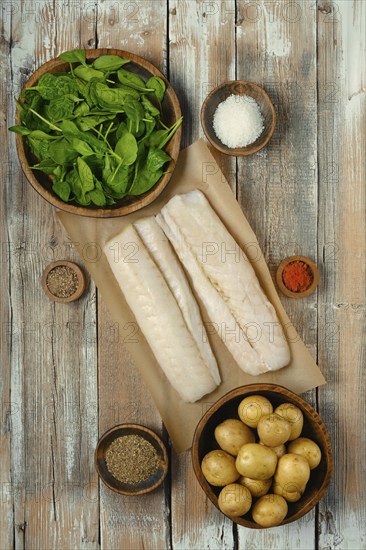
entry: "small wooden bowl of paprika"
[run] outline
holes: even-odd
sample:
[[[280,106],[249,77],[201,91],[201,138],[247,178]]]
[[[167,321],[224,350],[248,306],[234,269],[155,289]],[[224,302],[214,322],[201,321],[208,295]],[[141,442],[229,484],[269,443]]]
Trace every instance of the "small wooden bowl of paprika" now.
[[[297,299],[309,296],[316,290],[320,277],[319,271],[315,263],[305,256],[298,255],[285,258],[280,264],[276,273],[276,281],[279,288],[283,294],[291,298]]]

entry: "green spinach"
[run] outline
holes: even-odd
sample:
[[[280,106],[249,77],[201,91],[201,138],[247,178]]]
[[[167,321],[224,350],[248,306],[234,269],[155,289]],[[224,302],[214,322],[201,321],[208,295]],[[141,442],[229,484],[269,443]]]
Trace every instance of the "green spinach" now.
[[[72,201],[85,206],[93,205],[99,207],[114,204],[117,200],[129,195],[140,195],[149,190],[161,177],[171,158],[163,149],[181,124],[182,118],[178,120],[169,128],[161,120],[161,107],[166,89],[165,81],[154,75],[146,81],[137,74],[123,67],[131,61],[115,55],[102,55],[92,63],[87,63],[85,50],[74,50],[60,54],[60,60],[70,64],[70,71],[43,75],[35,86],[26,89],[16,102],[20,117],[20,124],[8,129],[22,136],[27,143],[36,160],[31,169],[50,175],[53,192],[66,202]]]

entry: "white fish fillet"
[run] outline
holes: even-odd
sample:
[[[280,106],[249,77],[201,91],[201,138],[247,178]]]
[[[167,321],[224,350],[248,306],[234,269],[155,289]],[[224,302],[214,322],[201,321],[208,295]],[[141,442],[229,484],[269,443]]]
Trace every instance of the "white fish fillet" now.
[[[220,384],[221,380],[216,360],[212,351],[202,319],[198,305],[194,297],[182,267],[165,234],[153,216],[152,216],[147,218],[141,219],[133,224],[144,244],[163,275],[180,308],[188,328],[196,343],[205,362],[209,368],[216,384]]]
[[[212,208],[203,194],[199,191],[193,191],[182,195],[178,195],[172,198],[162,210],[161,214],[165,219],[168,214],[173,222],[178,226],[184,240],[194,255],[205,274],[223,298],[234,317],[244,331],[250,332],[249,341],[269,370],[276,370],[285,366],[289,363],[290,357],[289,347],[284,337],[282,328],[272,305],[267,299],[260,286],[252,266],[245,255]]]
[[[215,330],[223,341],[237,363],[242,370],[252,375],[257,375],[267,371],[267,367],[261,360],[257,353],[246,340],[244,335],[239,326],[222,297],[217,291],[206,276],[197,260],[182,237],[179,228],[171,218],[167,211],[164,211],[164,215],[158,214],[156,218],[174,247],[182,263],[186,268],[191,277],[193,285],[205,308]]]
[[[185,402],[193,402],[214,390],[217,385],[196,344],[188,329],[180,309],[161,272],[154,262],[133,226],[129,225],[118,235],[105,245],[104,249],[107,259],[128,304],[133,312],[140,327],[153,352],[156,359],[171,384]],[[116,259],[115,242],[119,242],[119,254]]]

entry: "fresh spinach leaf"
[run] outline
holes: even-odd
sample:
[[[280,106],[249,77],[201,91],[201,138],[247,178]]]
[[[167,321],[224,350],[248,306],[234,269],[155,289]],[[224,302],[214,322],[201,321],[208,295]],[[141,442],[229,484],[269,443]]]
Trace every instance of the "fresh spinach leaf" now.
[[[141,92],[137,91],[137,90],[126,85],[116,83],[116,88],[124,90],[125,94],[126,95],[130,96],[136,99],[139,99],[140,97]]]
[[[124,165],[131,165],[136,161],[138,148],[136,138],[131,133],[127,132],[122,135],[122,136],[118,141],[115,148],[115,152],[121,159]]]
[[[141,122],[145,115],[144,110],[140,102],[130,97],[124,104],[124,109],[126,113],[128,119],[128,123],[127,125],[130,131],[138,132],[140,120]]]
[[[48,150],[48,154],[51,159],[58,164],[61,165],[69,164],[78,157],[78,153],[73,149],[71,149],[69,144],[66,139],[62,138],[62,139],[55,141],[49,143]]]
[[[110,175],[106,181],[110,194],[115,198],[120,198],[126,194],[132,175],[131,166],[121,166],[117,171]]]
[[[163,100],[166,88],[165,82],[159,77],[157,76],[151,76],[146,83],[146,87],[154,90],[154,93],[160,104]]]
[[[146,86],[144,80],[134,73],[131,72],[125,69],[120,69],[117,73],[118,78],[121,84],[126,85],[130,87],[140,91],[144,91],[146,90]]]
[[[58,122],[63,120],[68,119],[73,117],[74,106],[74,102],[72,100],[65,98],[61,98],[59,99],[51,100],[49,104],[46,108],[46,115],[50,120],[52,122]]]
[[[49,134],[41,130],[35,130],[30,133],[30,137],[41,140],[46,140],[51,141],[55,140],[60,139],[60,136],[57,136]]]
[[[163,174],[163,170],[159,170],[155,172],[151,172],[145,165],[143,169],[138,173],[133,185],[130,189],[129,192],[130,195],[138,196],[146,192],[152,188],[156,184]]]
[[[96,116],[91,115],[80,118],[78,118],[76,122],[81,131],[87,131],[98,126],[102,123],[109,120],[113,120],[115,117],[114,113],[113,115]]]
[[[96,188],[88,193],[88,197],[90,198],[91,202],[97,206],[105,206],[107,202],[103,190],[99,189]]]
[[[62,60],[66,62],[72,63],[79,62],[83,64],[84,65],[86,65],[86,57],[85,50],[75,49],[76,50],[67,51],[62,53],[59,57]]]
[[[49,175],[53,175],[55,171],[59,165],[55,162],[50,159],[46,159],[36,164],[35,165],[30,167],[33,170],[39,170]]]
[[[89,114],[90,110],[90,109],[86,101],[82,101],[82,102],[78,104],[76,108],[74,110],[74,114],[76,118],[85,116]]]
[[[130,62],[130,60],[120,57],[116,55],[104,55],[99,57],[93,62],[93,66],[96,70],[103,71],[115,71],[119,69],[124,65]]]
[[[27,88],[30,89],[37,90],[43,99],[48,100],[63,98],[67,94],[77,94],[77,87],[74,79],[70,77],[65,75],[61,76],[56,76],[49,73],[45,73],[39,80],[36,86],[32,88]]]
[[[93,175],[87,163],[80,157],[77,157],[77,166],[78,172],[82,185],[83,193],[90,191],[95,188]]]
[[[40,160],[44,160],[45,159],[50,158],[49,151],[48,152],[50,142],[46,140],[40,140],[27,135],[27,141],[30,148],[35,157],[36,157]]]
[[[160,117],[160,113],[159,109],[155,107],[151,101],[145,96],[142,96],[141,101],[142,105],[146,111],[154,117]]]
[[[68,202],[70,197],[71,189],[70,184],[66,181],[61,181],[56,179],[53,183],[52,189],[63,201]]]
[[[128,132],[127,126],[125,122],[123,120],[119,125],[116,132],[116,137],[117,141],[121,138],[124,133]]]
[[[23,136],[30,134],[32,130],[29,129],[24,126],[20,125],[14,125],[16,126],[9,127],[9,131],[11,131],[20,135],[24,135]]]
[[[84,66],[80,65],[74,69],[74,74],[79,78],[87,82],[88,82],[94,78],[99,79],[103,79],[104,77],[104,72],[93,69],[91,66]]]
[[[146,163],[146,168],[152,172],[155,172],[162,168],[165,163],[171,160],[170,156],[162,150],[158,148],[151,147],[148,152]]]
[[[72,138],[69,140],[71,145],[80,155],[85,156],[90,156],[95,154],[95,153],[88,144],[84,141],[78,138]]]

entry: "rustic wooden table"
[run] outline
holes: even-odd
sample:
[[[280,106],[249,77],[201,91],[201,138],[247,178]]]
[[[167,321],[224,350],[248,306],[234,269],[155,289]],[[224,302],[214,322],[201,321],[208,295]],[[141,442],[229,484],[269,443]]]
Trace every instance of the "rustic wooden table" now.
[[[198,549],[208,548],[277,549],[360,549],[366,547],[365,483],[365,356],[362,350],[365,310],[365,69],[366,1],[254,0],[199,1],[193,0],[7,0],[2,1],[1,66],[5,78],[1,85],[2,255],[1,372],[0,549]],[[272,271],[284,256],[304,253],[318,262],[322,278],[317,294],[301,301],[282,298],[289,315],[318,363],[329,384],[304,396],[318,408],[332,436],[336,470],[328,492],[317,508],[301,520],[285,527],[259,531],[235,527],[208,502],[194,477],[189,452],[178,457],[171,450],[171,471],[164,487],[143,498],[122,498],[99,485],[92,460],[98,435],[118,422],[133,421],[147,424],[168,439],[156,409],[124,347],[126,330],[113,323],[93,283],[80,303],[56,306],[45,297],[40,284],[42,270],[52,259],[79,259],[55,215],[55,211],[33,191],[19,169],[14,138],[6,130],[14,121],[14,98],[35,68],[66,49],[97,47],[126,49],[149,59],[165,72],[177,92],[185,116],[183,147],[202,136],[199,117],[200,107],[209,90],[226,79],[240,78],[264,85],[275,105],[279,122],[269,147],[251,158],[236,159],[217,158],[255,232]],[[90,261],[93,246],[84,252]]]

